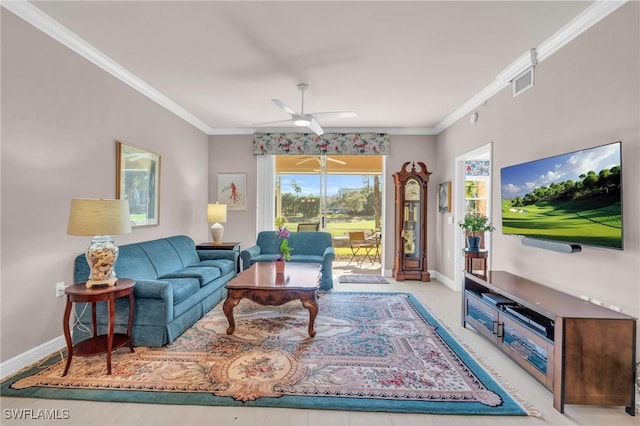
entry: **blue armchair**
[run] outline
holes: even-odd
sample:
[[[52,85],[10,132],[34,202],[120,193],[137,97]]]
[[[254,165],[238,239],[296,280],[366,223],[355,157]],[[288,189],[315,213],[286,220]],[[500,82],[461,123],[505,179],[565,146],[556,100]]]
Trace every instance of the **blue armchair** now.
[[[335,252],[333,247],[331,234],[327,232],[291,232],[289,239],[289,246],[294,249],[292,250],[290,262],[318,263],[322,265],[322,281],[320,287],[321,290],[331,290],[333,286],[332,263],[335,258]],[[276,236],[275,231],[263,231],[258,233],[256,245],[241,251],[240,256],[243,262],[243,268],[246,269],[256,262],[266,262],[275,261],[279,256],[279,247],[280,241]]]

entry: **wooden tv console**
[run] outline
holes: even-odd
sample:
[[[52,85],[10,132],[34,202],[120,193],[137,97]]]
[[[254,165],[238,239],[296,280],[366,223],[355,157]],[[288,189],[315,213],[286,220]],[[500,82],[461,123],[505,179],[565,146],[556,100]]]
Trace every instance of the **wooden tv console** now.
[[[563,413],[565,404],[613,406],[623,406],[628,414],[635,415],[635,392],[636,318],[601,307],[578,298],[504,271],[489,271],[487,279],[465,272],[462,296],[462,326],[469,325],[493,342],[504,352],[552,392],[554,408]]]

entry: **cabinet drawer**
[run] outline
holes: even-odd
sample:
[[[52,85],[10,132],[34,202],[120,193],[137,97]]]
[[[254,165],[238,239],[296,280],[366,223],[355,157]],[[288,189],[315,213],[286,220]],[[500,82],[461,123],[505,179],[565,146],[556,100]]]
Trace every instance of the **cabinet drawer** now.
[[[549,389],[553,388],[553,352],[554,348],[553,344],[541,337],[524,326],[504,315],[500,315],[500,320],[502,329],[500,333],[500,338],[498,342],[500,348],[509,354],[519,365],[525,369],[539,381]]]
[[[498,312],[494,307],[489,306],[474,295],[469,292],[465,292],[465,321],[475,328],[479,332],[494,340],[496,340],[498,320]]]

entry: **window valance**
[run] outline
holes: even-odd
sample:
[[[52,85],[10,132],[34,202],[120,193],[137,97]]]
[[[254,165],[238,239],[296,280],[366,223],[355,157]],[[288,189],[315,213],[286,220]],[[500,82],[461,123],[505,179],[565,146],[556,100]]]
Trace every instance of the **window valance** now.
[[[490,176],[490,161],[484,160],[471,160],[465,162],[465,168],[466,166],[465,175],[468,176]]]
[[[389,155],[389,135],[378,133],[327,133],[320,136],[310,133],[254,133],[253,150],[254,155],[320,155],[324,154],[345,155]]]

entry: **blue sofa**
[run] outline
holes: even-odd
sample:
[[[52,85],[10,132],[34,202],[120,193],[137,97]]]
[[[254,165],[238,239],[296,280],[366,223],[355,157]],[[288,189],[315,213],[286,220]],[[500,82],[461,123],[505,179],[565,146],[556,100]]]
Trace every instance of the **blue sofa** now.
[[[236,276],[237,252],[221,250],[196,250],[196,245],[191,238],[182,235],[120,246],[115,268],[117,277],[134,279],[136,283],[134,288],[135,308],[131,342],[136,346],[160,347],[172,342],[226,296],[225,284]],[[74,307],[79,320],[74,327],[74,343],[90,337],[91,317],[91,307],[78,302]],[[128,298],[116,299],[115,333],[126,333],[129,310]],[[84,254],[75,258],[74,280],[77,284],[85,281],[89,275],[89,268]],[[97,306],[98,333],[103,334],[108,331],[107,303],[101,301]]]
[[[318,263],[322,265],[322,281],[320,287],[321,290],[331,290],[333,286],[332,263],[335,258],[335,252],[333,247],[331,234],[327,232],[291,232],[289,238],[289,245],[292,249],[290,262],[295,262]],[[277,237],[275,231],[260,231],[257,237],[256,245],[250,247],[241,251],[240,256],[243,262],[243,268],[247,270],[253,263],[274,261],[280,256],[279,247],[280,241]]]

